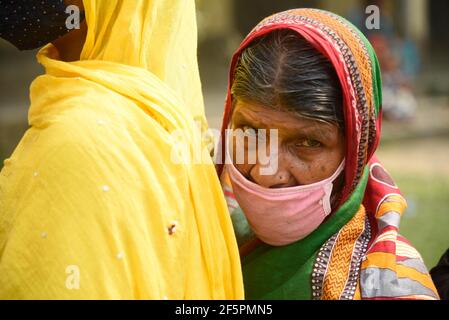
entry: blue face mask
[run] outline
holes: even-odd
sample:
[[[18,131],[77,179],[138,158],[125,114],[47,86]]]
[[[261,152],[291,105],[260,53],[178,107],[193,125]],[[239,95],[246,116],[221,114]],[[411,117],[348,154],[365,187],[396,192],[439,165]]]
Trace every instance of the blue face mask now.
[[[67,28],[66,21],[69,15],[66,11],[67,6],[63,0],[0,0],[0,37],[6,40],[16,47],[20,50],[29,50],[38,48],[62,36],[72,30]]]

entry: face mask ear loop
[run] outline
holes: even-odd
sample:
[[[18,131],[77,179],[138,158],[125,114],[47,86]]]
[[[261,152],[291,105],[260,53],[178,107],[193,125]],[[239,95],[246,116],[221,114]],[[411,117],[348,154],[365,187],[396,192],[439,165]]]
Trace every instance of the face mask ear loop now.
[[[345,159],[343,159],[341,163],[335,172],[329,179],[329,183],[324,186],[325,195],[324,199],[326,199],[323,204],[323,208],[325,213],[325,217],[326,217],[330,214],[332,210],[330,201],[333,188],[333,183],[338,177],[344,169],[345,163]]]
[[[325,195],[324,198],[323,209],[326,217],[330,214],[332,210],[331,207],[330,200],[333,188],[333,183],[331,182],[324,186]]]

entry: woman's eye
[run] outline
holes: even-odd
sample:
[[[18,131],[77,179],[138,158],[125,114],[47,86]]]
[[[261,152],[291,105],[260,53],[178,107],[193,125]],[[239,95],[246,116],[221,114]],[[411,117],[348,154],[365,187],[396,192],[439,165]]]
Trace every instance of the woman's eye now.
[[[312,139],[304,139],[296,144],[297,147],[310,147],[314,148],[319,147],[322,145],[319,141]]]

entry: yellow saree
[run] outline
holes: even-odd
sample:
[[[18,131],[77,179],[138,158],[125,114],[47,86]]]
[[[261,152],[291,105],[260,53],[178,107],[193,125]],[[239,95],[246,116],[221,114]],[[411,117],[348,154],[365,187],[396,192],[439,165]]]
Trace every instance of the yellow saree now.
[[[88,33],[80,61],[67,63],[58,60],[58,52],[54,46],[48,45],[39,52],[38,59],[47,72],[32,83],[29,116],[30,127],[11,157],[6,161],[0,175],[0,299],[243,299],[243,289],[238,251],[225,201],[212,162],[200,164],[178,164],[171,161],[171,152],[175,142],[172,133],[177,130],[185,132],[182,142],[191,149],[195,143],[195,120],[206,126],[196,55],[196,21],[193,1],[163,0],[84,0]]]

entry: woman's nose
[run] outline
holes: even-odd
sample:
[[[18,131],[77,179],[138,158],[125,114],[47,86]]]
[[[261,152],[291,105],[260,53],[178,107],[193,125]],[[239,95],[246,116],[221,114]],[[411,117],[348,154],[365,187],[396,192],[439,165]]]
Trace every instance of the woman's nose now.
[[[252,167],[249,173],[250,179],[255,183],[263,187],[268,188],[278,188],[291,187],[296,185],[295,180],[293,176],[287,168],[280,163],[279,164],[277,170],[274,174],[263,174],[267,171],[261,170],[264,168],[258,163]]]

